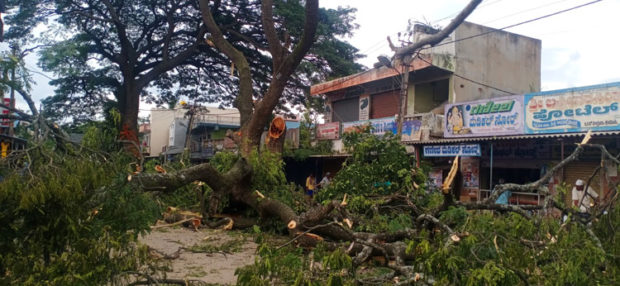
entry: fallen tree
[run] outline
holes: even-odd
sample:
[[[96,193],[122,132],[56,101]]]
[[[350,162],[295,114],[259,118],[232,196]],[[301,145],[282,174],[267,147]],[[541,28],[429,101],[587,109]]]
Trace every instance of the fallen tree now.
[[[616,264],[618,256],[613,225],[617,213],[615,192],[611,199],[586,220],[571,220],[561,225],[557,220],[531,215],[530,210],[560,208],[569,214],[578,215],[575,211],[548,195],[543,179],[527,185],[508,184],[497,186],[495,195],[482,203],[458,204],[450,193],[453,175],[445,182],[443,192],[427,193],[423,171],[413,168],[397,138],[378,140],[373,136],[362,136],[354,148],[354,160],[319,197],[322,205],[305,207],[302,213],[269,192],[269,185],[253,188],[261,175],[259,165],[270,164],[279,165],[274,158],[263,161],[256,151],[262,130],[280,99],[285,85],[314,38],[318,1],[306,1],[305,28],[302,37],[294,47],[290,47],[285,33],[277,34],[271,13],[273,2],[262,1],[262,20],[272,56],[274,73],[269,88],[259,101],[254,101],[251,72],[244,55],[229,44],[211,15],[216,3],[209,7],[208,1],[200,1],[202,16],[213,44],[234,62],[239,71],[240,91],[236,104],[240,108],[242,128],[234,137],[240,148],[240,158],[226,168],[203,164],[168,173],[136,173],[123,178],[135,190],[168,192],[197,181],[207,184],[215,197],[228,197],[253,209],[262,217],[271,217],[285,225],[291,238],[279,249],[262,251],[257,268],[240,273],[240,283],[255,281],[288,283],[296,280],[311,281],[315,277],[302,271],[293,271],[293,279],[271,267],[273,260],[289,256],[282,253],[292,245],[314,248],[318,260],[321,256],[316,250],[330,250],[321,267],[329,272],[330,281],[343,280],[364,283],[399,283],[480,284],[529,284],[557,278],[568,284],[578,284],[593,276],[602,284],[613,282],[617,269],[608,266]],[[508,188],[547,194],[544,205],[533,208],[498,206],[493,200]],[[48,123],[33,109],[32,114],[22,116],[41,123],[36,130],[56,136],[61,143],[66,138],[54,125]],[[363,279],[356,274],[372,260],[380,261],[390,272]],[[585,139],[573,153],[551,171],[556,170],[578,158],[584,148],[599,148],[608,158],[618,159],[601,146],[589,145]],[[469,212],[465,210],[502,210],[518,214],[498,217],[491,213]],[[612,227],[602,239],[597,233],[604,223],[611,223]],[[319,273],[311,259],[298,270],[315,269]],[[562,276],[560,271],[578,272],[587,265],[588,272]],[[64,245],[53,250],[61,252],[68,247]],[[576,259],[579,263],[564,263],[567,259]],[[515,242],[522,248],[511,247]],[[566,249],[586,252],[571,252]]]

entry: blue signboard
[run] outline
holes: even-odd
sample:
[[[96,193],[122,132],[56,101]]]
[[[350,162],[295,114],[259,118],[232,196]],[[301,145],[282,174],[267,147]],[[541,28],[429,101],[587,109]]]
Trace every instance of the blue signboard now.
[[[620,82],[600,85],[528,94],[524,96],[525,120],[525,131],[529,134],[574,132],[620,130]]]
[[[464,145],[438,145],[424,146],[423,151],[424,157],[453,157],[457,156],[468,157],[477,157],[481,156],[481,149],[479,144],[468,144]]]

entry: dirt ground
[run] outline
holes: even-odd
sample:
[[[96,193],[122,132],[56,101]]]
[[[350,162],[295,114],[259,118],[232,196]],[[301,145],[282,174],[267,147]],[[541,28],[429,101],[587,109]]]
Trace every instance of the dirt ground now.
[[[200,280],[210,284],[234,285],[237,279],[234,273],[236,269],[253,263],[257,246],[248,235],[235,231],[230,231],[203,229],[196,231],[182,227],[156,228],[150,233],[139,240],[151,248],[154,255],[169,256],[170,268],[166,278]]]

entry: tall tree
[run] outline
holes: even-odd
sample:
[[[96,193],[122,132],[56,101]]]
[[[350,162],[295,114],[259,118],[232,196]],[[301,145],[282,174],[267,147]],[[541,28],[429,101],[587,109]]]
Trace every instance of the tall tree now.
[[[197,1],[179,1],[148,0],[132,1],[110,0],[101,1],[83,0],[27,0],[22,2],[9,0],[9,8],[17,8],[6,18],[10,26],[7,37],[24,37],[32,33],[32,27],[45,20],[41,15],[56,15],[63,31],[71,31],[69,38],[59,42],[52,41],[52,45],[42,51],[40,62],[44,69],[56,73],[59,78],[51,82],[57,86],[56,95],[44,101],[48,115],[58,117],[70,115],[76,120],[91,118],[99,112],[103,103],[112,99],[117,102],[125,131],[135,132],[140,99],[161,104],[174,101],[182,95],[199,102],[219,103],[226,106],[235,105],[235,94],[238,90],[237,67],[231,67],[231,61],[215,47],[201,20]],[[306,65],[293,76],[284,93],[289,103],[297,104],[303,101],[302,87],[329,77],[344,75],[362,69],[354,60],[359,56],[356,49],[338,38],[351,33],[355,26],[352,8],[341,8],[337,10],[320,9],[320,47],[305,59]],[[261,30],[260,2],[251,0],[219,1],[214,16],[223,35],[231,44],[251,59],[248,63],[254,75],[251,85],[254,97],[260,98],[269,85],[272,67],[269,56],[265,54],[268,42]],[[287,35],[292,42],[298,41],[302,27],[303,6],[297,1],[277,1],[274,22],[279,26],[291,27]]]

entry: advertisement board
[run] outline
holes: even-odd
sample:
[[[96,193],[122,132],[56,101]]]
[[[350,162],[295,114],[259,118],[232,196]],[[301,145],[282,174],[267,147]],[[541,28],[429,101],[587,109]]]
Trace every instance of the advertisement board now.
[[[339,138],[340,128],[340,123],[338,122],[333,122],[329,123],[321,124],[317,125],[316,138],[319,140],[334,140]]]
[[[480,188],[479,175],[479,158],[473,157],[463,157],[460,162],[461,164],[461,173],[463,177],[463,190],[465,194],[469,194],[470,196],[474,193]]]
[[[468,144],[464,145],[431,145],[423,147],[423,153],[424,157],[447,157],[464,156],[462,157],[471,156],[481,156],[481,149],[479,144]]]
[[[429,171],[429,177],[428,175],[429,180],[431,183],[432,187],[437,188],[441,188],[443,183],[443,170],[440,168],[434,168]]]
[[[394,135],[397,131],[397,123],[394,117],[387,117],[383,118],[367,120],[351,122],[346,122],[342,123],[343,133],[352,132],[358,132],[366,126],[368,125],[372,126],[371,133],[375,135],[382,135],[389,131],[391,131]]]
[[[369,119],[370,101],[370,96],[368,95],[361,95],[359,98],[359,119],[360,121],[367,120]]]
[[[620,112],[619,108],[620,98],[620,83],[601,85],[529,94],[524,95],[525,115],[525,132],[529,134],[548,133],[579,132],[590,130],[597,131],[620,130]]]
[[[422,122],[421,120],[413,119],[406,118],[405,120],[404,118],[401,137],[402,142],[403,141],[420,141],[421,139],[421,130]]]
[[[446,105],[445,112],[444,137],[470,137],[523,134],[524,130],[523,123],[524,119],[523,112],[523,96],[510,96],[498,98],[480,100],[456,104]]]

